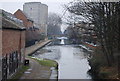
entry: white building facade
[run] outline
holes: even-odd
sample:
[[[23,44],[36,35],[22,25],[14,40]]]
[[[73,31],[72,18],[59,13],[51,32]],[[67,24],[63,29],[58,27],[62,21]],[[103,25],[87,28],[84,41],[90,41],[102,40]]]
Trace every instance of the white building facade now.
[[[23,5],[23,10],[26,14],[27,16],[31,18],[34,22],[34,26],[38,27],[40,29],[40,33],[46,35],[47,37],[47,27],[48,13],[48,6],[45,4],[40,3],[42,2],[28,2]]]

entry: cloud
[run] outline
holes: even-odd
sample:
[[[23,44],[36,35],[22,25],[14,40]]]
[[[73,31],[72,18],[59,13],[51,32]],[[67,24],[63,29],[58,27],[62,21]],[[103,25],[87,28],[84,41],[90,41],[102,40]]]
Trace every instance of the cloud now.
[[[0,2],[46,2],[44,3],[49,2],[68,2],[73,0],[9,0],[11,1],[5,0],[0,0]]]
[[[13,13],[18,9],[24,10],[23,9],[23,4],[26,2],[40,2],[48,5],[48,11],[51,12],[62,14],[63,10],[63,9],[62,5],[67,3],[71,1],[72,0],[10,0],[12,1],[4,0],[0,0],[0,3],[1,7],[0,8],[12,13]]]

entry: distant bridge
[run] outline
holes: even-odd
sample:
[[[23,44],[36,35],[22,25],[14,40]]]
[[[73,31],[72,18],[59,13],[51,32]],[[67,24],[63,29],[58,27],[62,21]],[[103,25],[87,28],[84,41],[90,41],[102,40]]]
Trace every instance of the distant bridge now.
[[[56,39],[69,39],[66,37],[56,37]]]
[[[68,39],[67,36],[63,35],[52,35],[52,39]]]

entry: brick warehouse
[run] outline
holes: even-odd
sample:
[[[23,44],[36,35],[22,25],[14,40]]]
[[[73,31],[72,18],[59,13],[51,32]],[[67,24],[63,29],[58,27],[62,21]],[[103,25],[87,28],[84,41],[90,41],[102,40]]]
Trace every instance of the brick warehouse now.
[[[22,10],[18,9],[14,14],[16,18],[17,18],[23,21],[23,24],[26,28],[26,47],[31,46],[29,45],[35,44],[35,41],[39,41],[40,39],[40,37],[39,32],[40,32],[39,28],[35,27],[34,24],[35,24],[33,20],[26,15]]]
[[[0,19],[0,22],[2,22],[2,25],[0,29],[0,34],[2,34],[0,39],[3,39],[1,40],[0,41],[2,41],[2,43],[0,43],[1,48],[2,46],[2,51],[0,51],[2,55],[1,57],[2,59],[2,79],[6,79],[9,78],[20,68],[24,61],[25,57],[25,26],[24,28],[21,24],[20,26],[21,22],[19,23],[20,20],[19,20],[13,16],[11,16],[13,15],[9,13],[2,10],[1,9],[2,13],[1,11],[0,15],[2,15]]]

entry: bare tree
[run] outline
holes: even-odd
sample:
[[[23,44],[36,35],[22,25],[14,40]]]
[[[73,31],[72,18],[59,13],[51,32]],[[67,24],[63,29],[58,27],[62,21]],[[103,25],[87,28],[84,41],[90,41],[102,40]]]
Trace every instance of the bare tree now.
[[[120,2],[82,2],[76,1],[78,2],[73,2],[75,3],[70,5],[72,6],[66,6],[66,9],[70,12],[80,16],[82,16],[93,23],[94,23],[95,27],[95,31],[102,48],[102,52],[103,51],[108,63],[108,65],[112,65],[114,62],[114,53],[115,47],[118,48],[117,52],[120,48],[119,46],[120,44],[120,40],[119,42],[120,36],[119,38],[120,34],[120,26],[119,28],[120,24],[119,25],[120,21],[120,15],[119,17],[120,11]]]
[[[61,27],[60,29],[62,22],[62,20],[58,14],[54,13],[50,13],[48,19],[48,36],[57,35],[61,34]]]

